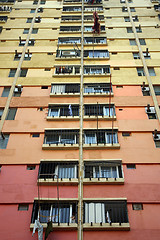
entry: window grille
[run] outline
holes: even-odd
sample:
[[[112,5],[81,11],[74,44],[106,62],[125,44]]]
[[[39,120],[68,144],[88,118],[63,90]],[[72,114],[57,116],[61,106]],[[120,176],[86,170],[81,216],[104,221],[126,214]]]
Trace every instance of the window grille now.
[[[56,94],[61,94],[68,93],[66,94],[74,93],[72,94],[76,93],[80,93],[80,85],[78,84],[52,84],[51,91],[51,93]]]
[[[45,131],[44,144],[57,144],[55,145],[62,144],[70,144],[68,145],[78,144],[79,142],[79,130],[47,130]]]

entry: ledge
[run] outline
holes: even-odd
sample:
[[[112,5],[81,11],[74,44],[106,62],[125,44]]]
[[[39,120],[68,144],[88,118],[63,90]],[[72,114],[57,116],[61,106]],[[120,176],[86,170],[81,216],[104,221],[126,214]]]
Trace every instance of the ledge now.
[[[89,77],[93,77],[97,76],[98,77],[102,76],[103,77],[110,76],[112,74],[110,73],[105,73],[101,74],[97,73],[98,74],[84,74],[85,78],[86,76]]]
[[[86,223],[84,225],[83,223],[83,228],[84,230],[93,231],[100,231],[98,230],[102,231],[100,230],[110,231],[114,230],[123,231],[129,231],[130,229],[130,224],[128,223],[121,223],[121,225],[118,223],[112,223],[111,225],[108,223],[102,223],[102,227],[100,224],[101,223],[93,223],[93,226],[90,225],[92,224]]]
[[[116,120],[116,116],[112,117],[104,116],[105,117],[99,116],[98,115],[98,120],[109,120],[107,121],[114,120],[115,121]],[[97,120],[97,116],[84,116],[85,117],[82,119],[86,120],[84,119],[91,120]]]
[[[56,61],[60,61],[64,60],[62,61],[67,60],[68,61],[69,60],[73,60],[71,61],[75,60],[73,61],[78,60],[82,59],[80,58],[82,57],[56,57],[55,61],[56,59]]]
[[[88,179],[90,178],[84,178],[83,180],[83,184],[85,185],[100,184],[109,184],[113,185],[111,184],[115,185],[113,184],[118,185],[123,185],[124,183],[124,178],[116,178],[116,181],[115,178],[99,178],[99,181],[98,178],[94,178]]]
[[[77,97],[81,94],[79,93],[55,93],[57,94],[53,93],[50,93],[50,97],[72,97],[77,96]]]
[[[120,144],[119,143],[115,144],[111,145],[113,144],[104,144],[106,145],[102,144],[97,144],[99,145],[95,144],[90,144],[92,145],[88,144],[84,144],[83,147],[85,149],[91,149],[95,148],[100,149],[107,149],[105,148],[110,149],[119,149],[120,148]]]
[[[60,78],[58,77],[66,77],[64,78],[68,77],[72,77],[72,78],[77,76],[80,77],[82,75],[80,74],[54,74],[51,76],[55,78],[56,77]]]
[[[95,95],[95,97],[99,96],[106,97],[111,97],[109,96],[113,97],[115,95],[113,93],[109,94],[111,93],[84,93],[83,96],[88,97],[94,97]]]
[[[109,57],[84,57],[84,60],[109,60],[111,58]]]
[[[57,120],[55,121],[60,120],[58,121],[65,120],[72,120],[70,121],[74,120],[72,121],[76,120],[79,120],[79,116],[74,116],[76,117],[70,116],[68,116],[64,117],[66,116],[58,117],[51,117],[47,116],[46,119],[46,120],[51,121]]]
[[[74,185],[78,185],[78,179],[70,179],[72,180],[66,179],[58,179],[58,184],[61,185],[70,185],[70,186]],[[53,179],[50,179],[46,178],[46,180],[42,179],[37,180],[37,185],[57,185],[57,181],[56,177],[53,181]]]
[[[70,230],[77,230],[78,224],[74,223],[69,223],[69,225],[66,223],[60,223],[59,227],[58,224],[59,223],[52,223],[53,228],[53,232],[55,230],[63,230],[61,229]],[[42,223],[42,225],[44,229],[47,228],[47,223]],[[30,230],[34,228],[34,224],[30,224]]]
[[[68,150],[73,149],[79,149],[79,145],[77,144],[72,144],[74,145],[68,144],[67,145],[61,144],[57,144],[59,145],[53,144],[48,145],[50,144],[43,144],[42,147],[43,150],[51,150],[58,149],[56,150],[61,149],[62,151],[62,149],[66,150],[64,149],[70,149]]]

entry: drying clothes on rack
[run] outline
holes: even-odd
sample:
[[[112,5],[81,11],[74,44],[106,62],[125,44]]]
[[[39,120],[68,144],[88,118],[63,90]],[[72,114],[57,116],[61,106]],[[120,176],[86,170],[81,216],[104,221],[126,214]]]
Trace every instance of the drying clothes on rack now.
[[[93,33],[98,32],[96,33],[100,34],[100,26],[98,13],[95,11],[93,14],[94,22],[94,26],[91,28],[93,29]]]
[[[38,228],[38,240],[43,240],[43,227],[39,221],[40,220],[35,220],[35,222],[33,230],[32,237],[34,235],[37,228]]]
[[[47,224],[47,227],[45,233],[45,240],[46,240],[49,234],[53,231],[52,222],[53,221],[49,221]]]

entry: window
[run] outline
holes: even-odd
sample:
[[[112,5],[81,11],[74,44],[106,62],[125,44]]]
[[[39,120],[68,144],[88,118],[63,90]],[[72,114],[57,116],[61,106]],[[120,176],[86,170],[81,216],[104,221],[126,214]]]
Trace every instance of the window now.
[[[67,144],[71,145],[80,143],[79,142],[79,131],[77,130],[52,130],[54,131],[50,130],[47,130],[45,131],[44,144],[57,144],[55,145],[61,144],[65,145]]]
[[[130,10],[132,12],[136,12],[135,8],[133,7],[131,7]]]
[[[28,69],[21,69],[19,77],[26,77]]]
[[[38,32],[38,28],[33,28],[32,30],[32,34],[37,34]]]
[[[21,85],[17,85],[14,90],[14,97],[20,97],[22,92],[23,87]]]
[[[109,107],[109,105],[97,104],[93,104],[91,105],[84,105],[84,115],[87,116],[101,116],[105,117],[103,116],[111,117],[115,116],[115,109],[114,105],[110,105]]]
[[[101,65],[97,66],[93,65],[95,66],[84,66],[84,74],[110,74],[110,66],[108,65],[105,66]]]
[[[138,21],[138,16],[133,16],[132,18],[134,22],[138,22],[139,20]]]
[[[68,94],[73,93],[71,94],[80,93],[80,85],[78,84],[53,84],[51,88],[51,93],[56,94],[66,94],[64,93]]]
[[[122,136],[126,137],[130,137],[131,136],[131,132],[122,132]]]
[[[54,223],[68,223],[72,224],[73,223],[77,223],[77,219],[78,209],[77,202],[60,201],[59,203],[57,202],[48,201],[44,202],[40,202],[39,207],[37,201],[35,201],[33,207],[32,213],[32,217],[31,221],[33,224],[38,217],[39,214],[41,224],[42,223],[47,223],[49,218]],[[58,216],[58,208],[59,210],[59,219]]]
[[[152,76],[156,76],[156,75],[155,71],[153,67],[148,67],[149,75]]]
[[[33,18],[27,18],[26,24],[27,23],[31,23]]]
[[[41,0],[40,3],[42,5],[43,5],[47,2],[45,0]]]
[[[136,32],[138,33],[142,33],[142,31],[141,27],[136,27]]]
[[[134,203],[136,204],[132,204],[132,209],[135,210],[143,210],[143,204],[141,203]]]
[[[126,22],[130,22],[130,18],[128,17],[124,17],[124,21]]]
[[[122,12],[128,12],[128,11],[127,7],[123,6],[122,8]]]
[[[6,120],[14,120],[15,119],[16,111],[17,113],[17,108],[10,108],[7,115]]]
[[[1,133],[0,138],[0,149],[6,149],[7,148],[7,144],[9,139],[9,134],[5,134]]]
[[[81,38],[68,37],[64,38],[66,37],[62,38],[59,38],[58,41],[59,44],[73,44],[78,43],[76,44],[81,43]]]
[[[145,59],[151,59],[150,53],[147,51],[142,53],[144,54],[143,55]]]
[[[146,45],[145,39],[139,39],[140,45]]]
[[[135,59],[140,59],[140,57],[139,53],[133,53],[134,60]]]
[[[155,86],[154,84],[153,88],[154,86],[155,95],[160,96],[160,85]]]
[[[145,81],[141,87],[143,95],[144,96],[150,96],[150,88],[147,86],[145,86]]]
[[[48,86],[41,86],[41,89],[48,89]]]
[[[40,134],[38,133],[33,133],[32,136],[34,138],[39,138]]]
[[[120,0],[120,3],[125,3],[125,0]]]
[[[94,37],[96,38],[90,37],[85,37],[84,39],[84,43],[87,44],[93,44],[94,43],[99,44],[103,44],[107,43],[106,38],[104,37]]]
[[[113,134],[111,130],[104,130],[100,129],[102,130],[84,130],[84,144],[88,144],[90,145],[95,144],[99,145],[97,144],[117,144],[118,142],[118,137],[116,129],[115,131],[114,129]]]
[[[138,76],[145,76],[145,73],[143,68],[140,67],[138,68],[137,69]]]
[[[132,27],[127,27],[127,33],[133,33]]]
[[[97,58],[105,58],[109,57],[109,53],[108,50],[85,50],[84,53],[84,57],[85,57],[94,58],[92,57]]]
[[[137,41],[133,39],[129,39],[130,45],[134,45],[133,46],[137,45],[136,42]]]
[[[48,115],[50,117],[70,117],[79,116],[79,106],[69,104],[69,105],[50,106],[49,108]]]
[[[127,206],[127,202],[125,201],[120,201],[116,200],[118,201],[109,201],[89,202],[85,202],[84,205],[84,222],[87,223],[127,223],[128,221]]]
[[[35,13],[36,9],[32,9],[31,8],[30,13]]]
[[[149,119],[156,119],[157,118],[156,114],[155,107],[150,107],[150,104],[148,104],[146,108],[145,106],[145,110],[147,114]]]
[[[18,207],[18,211],[28,211],[29,207],[29,205],[27,204],[19,204]]]
[[[33,5],[37,5],[38,4],[38,0],[34,0],[33,3]]]
[[[120,70],[120,68],[118,67],[114,67],[113,70]]]
[[[78,177],[78,163],[76,162],[51,162],[41,161],[40,165],[39,170],[38,178],[41,179],[56,179],[57,177],[61,179],[74,179]]]
[[[51,71],[51,68],[45,68],[44,71]]]
[[[153,135],[154,140],[156,148],[160,148],[160,132],[159,134],[155,128]]]
[[[35,170],[36,168],[36,166],[34,165],[27,165],[27,170]]]
[[[0,120],[1,120],[3,113],[3,109],[0,108]]]
[[[34,38],[33,40],[32,38],[30,41],[29,39],[28,46],[34,46],[35,42]],[[20,40],[19,45],[20,46],[24,46],[26,42],[26,40]]]
[[[10,69],[9,76],[7,77],[14,77],[16,72],[16,69]]]
[[[27,29],[24,29],[23,34],[28,34],[29,32],[29,28],[25,28]]]
[[[112,91],[112,86],[109,85],[111,84],[105,83],[98,83],[100,84],[96,83],[98,84],[94,83],[89,83],[91,84],[84,84],[84,93],[90,94],[92,93],[97,94],[95,93],[102,94],[106,94],[111,92],[112,94],[113,89]]]
[[[104,162],[85,162],[84,174],[85,178],[123,178],[122,168],[121,163],[120,161],[115,161],[117,162],[111,161],[106,162],[102,161]]]
[[[4,87],[1,97],[8,97],[10,91],[10,87]]]
[[[127,164],[127,169],[136,169],[136,165],[134,164]]]

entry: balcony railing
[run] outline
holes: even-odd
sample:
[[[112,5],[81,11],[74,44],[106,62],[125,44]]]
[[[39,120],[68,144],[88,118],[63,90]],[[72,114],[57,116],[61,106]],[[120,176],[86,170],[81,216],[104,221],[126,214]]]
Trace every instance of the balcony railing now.
[[[59,117],[70,117],[74,118],[75,116],[79,116],[79,106],[71,105],[71,104],[69,105],[54,106],[50,106],[48,112],[48,117],[56,118]]]
[[[114,105],[108,106],[110,105],[97,104],[93,104],[91,105],[84,105],[84,116],[89,116],[89,117],[93,116],[97,117],[95,116],[108,117],[113,117],[111,118],[115,117],[115,110]]]
[[[73,49],[69,50],[57,50],[56,58],[57,57],[64,58],[72,58],[75,57],[73,58],[80,57],[81,51],[77,49],[73,50]]]
[[[6,6],[0,6],[0,12],[11,12],[12,11],[12,7]]]
[[[76,66],[78,67],[74,66],[58,66],[57,68],[56,66],[55,73],[57,75],[62,74],[60,75],[67,74],[74,74],[72,75],[80,74],[80,67]]]
[[[84,20],[87,21],[94,21],[93,15],[84,15]],[[99,15],[99,20],[104,20],[104,15]]]
[[[93,32],[93,27],[91,26],[84,26],[84,31],[87,32]],[[105,26],[102,26],[100,27],[101,31],[105,31]]]
[[[84,53],[84,57],[93,58],[109,58],[109,51],[107,50],[85,50]]]
[[[58,223],[59,223],[59,226],[64,224],[65,223],[69,224],[68,225],[73,223],[77,223],[77,217],[78,211],[77,206],[77,202],[71,202],[59,201],[61,202],[55,201],[49,201],[41,202],[39,206],[38,201],[34,201],[34,203],[32,213],[31,223],[34,223],[38,218],[39,216],[40,222],[41,223],[48,223],[48,221],[52,221],[53,224]]]
[[[79,95],[80,91],[80,84],[52,84],[51,89],[51,94],[55,94],[53,95],[60,94],[76,94],[78,93]]]
[[[92,7],[93,6],[89,7],[84,7],[84,11],[92,11],[90,12],[99,11],[103,11],[103,7],[101,6],[94,7],[96,6]]]
[[[84,93],[87,94],[109,94],[110,92],[113,93],[112,86],[108,83],[91,83],[89,84],[84,84]]]
[[[84,39],[84,43],[87,44],[96,44],[94,43],[99,44],[106,44],[107,43],[107,39],[104,37],[93,37],[95,38],[91,37],[85,37]]]
[[[102,2],[102,0],[95,0],[94,2],[91,0],[84,0],[84,3],[93,4],[101,4]]]
[[[58,41],[59,44],[76,44],[74,43],[78,44],[81,43],[81,38],[77,38],[71,37],[70,38],[68,37],[66,38],[59,38]]]
[[[98,74],[96,75],[103,74],[110,74],[110,66],[108,65],[104,65],[106,66],[102,65],[97,66],[93,65],[94,66],[87,65],[89,66],[84,66],[84,74]]]

